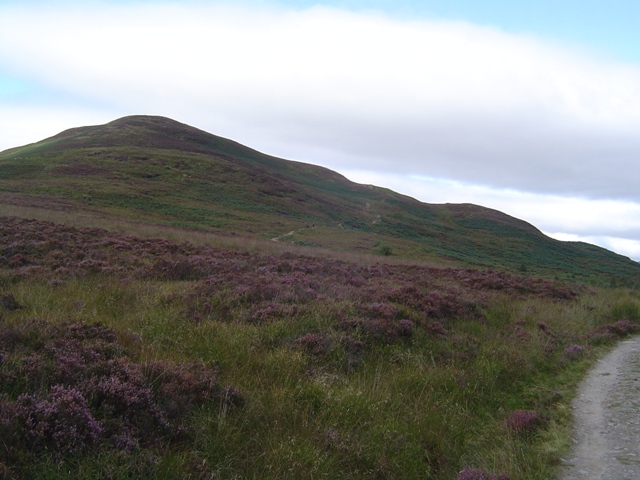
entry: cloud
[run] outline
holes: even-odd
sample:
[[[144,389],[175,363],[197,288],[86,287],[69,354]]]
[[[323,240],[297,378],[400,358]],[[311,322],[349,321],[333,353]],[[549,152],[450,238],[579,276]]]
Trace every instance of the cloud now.
[[[54,104],[22,105],[18,106],[7,103],[3,105],[0,101],[0,106],[2,113],[0,117],[0,138],[5,145],[0,144],[0,151],[10,148],[33,143],[57,134],[64,130],[83,125],[95,125],[105,123],[113,119],[114,111],[103,111],[75,106],[66,108]]]
[[[544,230],[627,240],[639,239],[638,214],[640,166],[640,66],[613,62],[564,45],[462,22],[409,20],[321,7],[293,10],[270,6],[248,7],[200,2],[128,2],[117,4],[91,2],[82,4],[24,6],[0,4],[0,73],[55,94],[56,100],[39,115],[35,100],[22,108],[0,96],[0,149],[16,146],[26,130],[36,136],[50,129],[105,122],[120,115],[142,113],[165,115],[275,155],[325,165],[340,171],[378,172],[379,183],[428,201],[477,202],[529,220]],[[429,185],[434,196],[414,191]],[[442,188],[444,178],[458,182]],[[439,188],[423,179],[439,179]]]
[[[640,125],[640,68],[589,59],[586,55],[533,39],[463,23],[396,20],[377,15],[318,8],[299,11],[235,8],[213,5],[141,4],[112,6],[95,4],[70,10],[5,8],[0,17],[0,63],[13,71],[80,98],[97,99],[117,107],[147,111],[166,110],[202,118],[213,117],[208,124],[235,123],[266,130],[284,141],[306,145],[325,144],[353,157],[354,166],[383,168],[533,191],[583,193],[592,197],[639,198],[632,180],[639,172],[634,159],[640,150],[637,129]]]

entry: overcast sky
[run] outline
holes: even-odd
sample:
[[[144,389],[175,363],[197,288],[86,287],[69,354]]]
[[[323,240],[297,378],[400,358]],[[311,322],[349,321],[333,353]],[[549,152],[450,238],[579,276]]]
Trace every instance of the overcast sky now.
[[[235,140],[272,155],[323,165],[338,171],[355,181],[387,187],[429,203],[470,202],[500,210],[530,222],[554,238],[589,241],[640,260],[640,33],[640,2],[625,0],[543,0],[516,3],[511,0],[235,1],[68,0],[64,1],[0,0],[0,150],[34,142],[75,126],[101,124],[131,113],[162,115]]]

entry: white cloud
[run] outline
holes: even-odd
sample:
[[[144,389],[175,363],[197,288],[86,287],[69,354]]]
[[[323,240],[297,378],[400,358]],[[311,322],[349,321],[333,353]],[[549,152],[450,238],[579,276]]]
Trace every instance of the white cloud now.
[[[0,103],[1,112],[0,119],[0,138],[2,142],[0,146],[0,151],[10,148],[33,143],[57,134],[64,130],[78,126],[103,124],[113,119],[113,111],[104,112],[78,107],[68,108],[52,105],[26,105],[18,106]]]
[[[531,222],[545,231],[617,239],[621,249],[640,236],[637,180],[640,176],[640,67],[606,61],[565,46],[460,22],[410,21],[325,8],[291,11],[275,8],[208,5],[204,2],[108,4],[94,2],[75,6],[0,6],[0,70],[56,92],[58,104],[45,107],[41,115],[32,101],[25,109],[0,100],[0,150],[51,135],[71,126],[106,122],[118,115],[141,113],[165,115],[275,155],[320,164],[345,172],[365,171],[380,184],[431,202],[471,202],[496,208]],[[424,178],[450,178],[458,182],[445,184]]]
[[[142,3],[135,5],[77,7],[73,9],[44,8],[5,9],[0,17],[0,61],[15,71],[81,97],[96,98],[129,108],[178,110],[209,109],[253,125],[273,124],[274,134],[305,143],[323,141],[356,155],[367,155],[384,164],[395,151],[403,157],[407,170],[438,175],[469,167],[474,176],[488,170],[497,177],[496,185],[528,175],[525,161],[571,173],[566,164],[572,161],[596,162],[604,156],[624,156],[627,149],[615,148],[621,138],[636,151],[635,130],[640,124],[640,69],[592,60],[576,52],[524,37],[463,23],[400,21],[380,16],[320,8],[292,12],[215,6]],[[546,183],[540,175],[535,175],[542,189]]]

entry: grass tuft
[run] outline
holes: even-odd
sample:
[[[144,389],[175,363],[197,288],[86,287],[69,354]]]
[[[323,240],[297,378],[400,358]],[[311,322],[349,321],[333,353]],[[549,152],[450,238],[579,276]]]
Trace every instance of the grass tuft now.
[[[573,387],[598,355],[618,339],[638,331],[638,293],[624,289],[598,289],[541,278],[483,270],[433,267],[418,263],[380,263],[301,254],[293,250],[259,251],[122,235],[95,228],[72,227],[45,222],[2,217],[0,227],[0,432],[7,439],[0,450],[0,470],[22,478],[404,478],[408,479],[495,478],[526,479],[553,478],[561,450],[567,448]]]

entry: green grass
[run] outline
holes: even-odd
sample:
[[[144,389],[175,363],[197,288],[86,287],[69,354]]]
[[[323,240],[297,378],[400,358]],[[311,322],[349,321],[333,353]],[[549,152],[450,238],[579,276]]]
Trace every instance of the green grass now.
[[[355,184],[335,172],[309,164],[286,161],[260,153],[236,143],[161,117],[134,116],[121,119],[102,126],[75,129],[34,144],[0,153],[0,198],[3,204],[35,207],[60,203],[65,210],[90,211],[95,215],[166,225],[182,225],[187,228],[216,233],[228,232],[255,238],[270,239],[314,225],[320,228],[305,232],[305,244],[338,250],[376,254],[376,245],[385,244],[399,257],[519,271],[524,266],[529,273],[601,286],[616,285],[634,287],[640,283],[640,267],[638,263],[595,246],[572,242],[560,242],[544,236],[531,225],[496,211],[472,205],[428,205],[382,188]]]
[[[298,304],[291,312],[264,323],[249,321],[248,305],[223,288],[193,298],[205,285],[204,280],[164,280],[136,274],[129,276],[98,274],[49,280],[45,277],[24,277],[5,267],[2,272],[0,294],[11,293],[24,308],[2,312],[4,325],[19,324],[35,317],[51,322],[78,321],[91,324],[99,322],[115,330],[122,344],[136,361],[162,360],[218,366],[223,384],[232,384],[242,391],[246,402],[242,409],[223,411],[204,405],[193,413],[194,441],[184,446],[155,452],[134,452],[125,460],[110,452],[68,458],[62,463],[46,455],[22,471],[27,476],[42,478],[101,478],[108,471],[118,478],[199,478],[200,469],[215,478],[362,478],[451,479],[466,466],[507,473],[514,479],[551,479],[563,451],[569,446],[570,404],[576,383],[606,346],[588,348],[582,358],[569,362],[561,353],[566,346],[577,343],[588,346],[587,333],[599,325],[621,319],[640,320],[640,301],[635,290],[615,289],[584,291],[579,299],[566,301],[493,293],[484,301],[480,312],[446,320],[447,335],[441,338],[419,327],[408,341],[368,343],[357,363],[349,364],[350,352],[340,346],[345,333],[334,328],[337,314],[356,319],[360,307],[356,300],[315,299]],[[545,427],[528,436],[515,435],[504,426],[509,412],[519,409],[533,409],[546,418]],[[310,332],[320,334],[331,341],[329,351],[316,355],[294,347],[294,340]],[[287,253],[282,257],[258,256],[251,262],[287,266]],[[194,321],[191,311],[204,308],[205,300],[214,306],[206,318]],[[404,316],[419,321],[419,312],[400,304]],[[543,322],[554,335],[553,339],[537,326]],[[430,288],[448,288],[450,280],[446,279]],[[391,277],[383,281],[392,289],[395,281]]]
[[[452,479],[466,466],[508,473],[512,479],[552,479],[562,453],[570,446],[571,403],[577,383],[597,357],[616,342],[614,337],[588,335],[599,326],[622,320],[640,323],[640,265],[592,245],[556,241],[540,234],[532,226],[495,211],[471,205],[427,205],[381,188],[357,185],[328,170],[278,159],[163,118],[131,117],[100,127],[74,130],[48,140],[0,154],[0,213],[76,226],[71,230],[4,219],[0,260],[0,296],[12,294],[22,309],[0,308],[0,327],[30,325],[29,321],[100,323],[113,329],[128,356],[137,363],[158,360],[218,367],[221,383],[239,388],[246,402],[242,408],[223,408],[206,402],[194,409],[188,421],[193,435],[185,444],[138,449],[125,454],[104,448],[62,458],[46,451],[15,465],[2,465],[25,478],[92,478],[359,479],[363,478]],[[505,425],[511,411],[534,410],[544,421],[543,426],[522,436]],[[541,280],[537,285],[532,276],[593,285],[591,289]],[[569,359],[563,350],[574,344],[586,348],[581,356]],[[398,333],[399,321],[411,325],[411,334]],[[563,296],[569,288],[581,291],[578,297]],[[503,271],[527,273],[514,278]],[[470,265],[495,271],[475,271]]]

